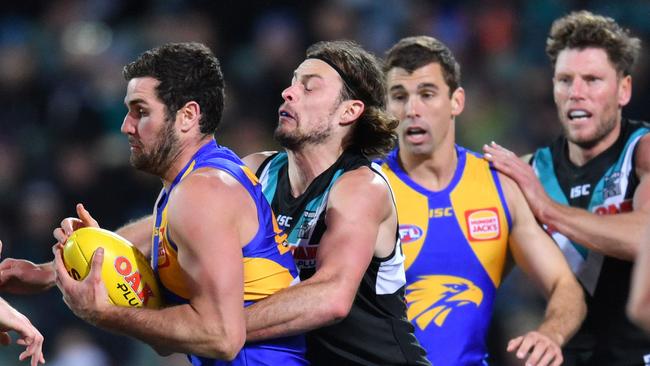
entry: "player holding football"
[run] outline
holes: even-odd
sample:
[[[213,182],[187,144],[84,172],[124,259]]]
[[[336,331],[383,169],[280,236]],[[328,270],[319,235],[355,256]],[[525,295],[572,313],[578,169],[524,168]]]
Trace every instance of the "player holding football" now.
[[[57,286],[62,292],[66,303],[76,315],[96,326],[135,337],[151,345],[161,353],[181,352],[187,354],[193,365],[238,365],[263,364],[304,365],[304,337],[300,335],[245,344],[246,326],[243,308],[291,284],[298,276],[290,252],[281,249],[283,242],[275,233],[272,213],[256,179],[235,154],[215,142],[214,133],[221,119],[224,101],[224,84],[218,61],[205,46],[195,43],[167,44],[146,52],[124,68],[124,76],[128,83],[125,101],[128,111],[122,125],[122,132],[128,136],[133,167],[161,177],[163,187],[154,209],[155,219],[151,251],[153,268],[162,286],[167,307],[156,309],[118,307],[109,304],[107,291],[101,279],[102,247],[94,253],[90,274],[80,283],[68,275],[63,263],[60,243],[54,247]],[[80,217],[88,213],[79,205]]]

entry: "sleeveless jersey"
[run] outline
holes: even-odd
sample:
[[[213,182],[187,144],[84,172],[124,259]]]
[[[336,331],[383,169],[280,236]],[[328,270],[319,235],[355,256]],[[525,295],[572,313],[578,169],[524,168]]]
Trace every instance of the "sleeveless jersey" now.
[[[169,194],[180,182],[194,170],[207,167],[224,171],[236,179],[248,192],[253,199],[257,208],[259,228],[257,233],[251,241],[242,248],[244,277],[244,291],[243,306],[247,306],[276,292],[298,281],[298,274],[290,254],[282,254],[279,249],[283,245],[273,214],[261,191],[260,185],[254,175],[232,151],[211,141],[199,149],[185,167],[181,170],[168,189],[163,188],[157,201],[154,212],[155,220],[152,254],[152,267],[160,282],[165,299],[168,304],[182,304],[188,302],[189,293],[183,271],[180,267],[177,258],[177,246],[170,238],[168,233],[167,206]],[[256,365],[308,365],[304,358],[305,346],[304,336],[294,336],[265,341],[246,343],[235,359],[229,362],[188,355],[193,366],[231,365],[235,366]],[[206,253],[203,255],[219,255],[215,253]]]
[[[511,218],[497,173],[479,156],[461,147],[455,146],[458,162],[453,178],[445,189],[438,191],[430,191],[412,180],[399,164],[399,149],[392,151],[381,165],[395,193],[400,223],[399,231],[406,258],[405,262],[407,285],[408,319],[414,324],[416,337],[427,351],[428,357],[433,365],[487,365],[486,335],[490,322],[496,290],[501,282],[507,255]]]
[[[592,359],[585,364],[594,365],[650,365],[650,340],[635,326],[627,320],[625,308],[629,293],[630,278],[633,263],[602,255],[571,241],[556,231],[552,236],[562,250],[570,266],[584,289],[588,308],[587,317],[578,333],[567,346],[569,350],[593,352]],[[582,208],[597,214],[615,214],[632,210],[632,199],[639,182],[635,173],[634,154],[636,145],[641,137],[650,132],[648,123],[623,119],[619,138],[612,146],[580,167],[574,165],[568,158],[566,138],[562,137],[549,146],[536,151],[532,160],[532,165],[544,188],[551,198],[562,204]]]
[[[311,331],[307,335],[307,358],[314,365],[429,365],[413,334],[413,329],[406,319],[405,315],[403,254],[397,236],[396,227],[396,243],[393,252],[386,258],[373,257],[363,277],[348,316],[338,323]],[[303,280],[311,277],[316,271],[316,254],[322,235],[326,229],[325,218],[329,193],[331,188],[343,173],[365,166],[381,175],[376,164],[371,164],[369,160],[359,152],[346,151],[333,165],[314,180],[303,194],[296,198],[292,196],[287,170],[288,162],[287,154],[283,152],[268,158],[257,171],[265,194],[278,218],[278,222],[288,236],[288,243],[292,247],[294,258]]]

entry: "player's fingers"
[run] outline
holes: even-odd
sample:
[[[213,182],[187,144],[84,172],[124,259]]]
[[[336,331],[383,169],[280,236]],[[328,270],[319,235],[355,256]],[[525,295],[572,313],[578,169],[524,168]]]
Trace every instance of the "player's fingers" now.
[[[516,352],[516,357],[520,359],[524,359],[528,354],[530,352],[534,345],[534,340],[530,337],[524,337],[524,338],[521,343]]]
[[[78,216],[85,225],[91,227],[99,227],[99,226],[98,222],[94,219],[81,203],[79,203],[76,207],[77,212]]]
[[[43,336],[35,329],[34,329],[36,333],[34,337],[34,341],[28,348],[29,352],[31,356],[31,366],[37,366],[40,360],[43,359],[42,350]]]
[[[533,347],[527,360],[526,365],[536,366],[543,365],[539,362],[546,353],[548,353],[548,348],[546,344],[540,339],[533,343]]]
[[[538,363],[539,366],[560,365],[562,360],[561,351],[559,354],[551,349],[549,348],[545,353]]]
[[[68,218],[63,219],[60,224],[60,228],[61,228],[65,237],[64,241],[63,242],[68,239],[66,238],[71,235],[77,229],[84,226],[83,222],[80,219],[72,217],[68,217]]]
[[[1,258],[2,249],[3,245],[2,247],[2,242],[0,239],[0,256]]]
[[[66,242],[69,236],[61,227],[58,227],[53,230],[53,235],[54,237],[57,241],[57,243],[62,243],[62,244]]]
[[[55,282],[60,289],[64,292],[64,287],[68,285],[69,281],[73,281],[69,276],[65,267],[64,262],[62,256],[62,247],[59,243],[53,247],[54,256],[55,256],[53,263],[56,276]]]
[[[518,348],[521,343],[523,339],[523,336],[519,336],[519,337],[513,339],[508,342],[507,347],[507,352],[511,352]]]
[[[91,265],[89,277],[95,281],[101,282],[101,273],[102,265],[104,257],[104,248],[98,247],[95,251],[93,255]]]

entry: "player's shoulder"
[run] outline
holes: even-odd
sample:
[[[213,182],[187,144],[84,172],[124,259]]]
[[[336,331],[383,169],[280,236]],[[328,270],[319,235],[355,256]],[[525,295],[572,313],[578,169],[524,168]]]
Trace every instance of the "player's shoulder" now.
[[[641,137],[637,145],[635,153],[635,163],[637,170],[640,170],[646,174],[650,174],[650,132]]]
[[[375,170],[368,166],[364,166],[344,172],[333,186],[330,195],[330,199],[352,199],[362,197],[372,197],[380,200],[384,196],[389,197],[390,191],[387,182]]]
[[[246,165],[250,169],[255,173],[263,163],[270,157],[277,153],[277,151],[264,151],[250,154],[244,157],[242,160]]]
[[[217,168],[208,167],[206,168],[200,168],[192,172],[179,182],[170,193],[170,203],[180,203],[187,202],[193,204],[207,204],[207,202],[218,201],[220,206],[227,204],[229,202],[235,202],[243,197],[239,197],[247,192],[245,188],[239,180],[228,172]]]

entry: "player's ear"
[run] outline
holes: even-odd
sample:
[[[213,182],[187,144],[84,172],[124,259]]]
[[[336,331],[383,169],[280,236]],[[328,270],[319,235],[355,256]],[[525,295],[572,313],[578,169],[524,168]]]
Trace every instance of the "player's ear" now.
[[[194,126],[198,126],[200,119],[201,113],[200,106],[197,102],[193,101],[189,101],[182,107],[178,110],[177,114],[177,118],[179,121],[179,127],[182,132],[187,132],[191,130]]]
[[[341,125],[348,125],[352,123],[358,119],[364,111],[365,107],[364,103],[360,100],[349,100],[342,103],[344,108],[341,115],[340,122]]]
[[[621,78],[619,82],[618,93],[618,104],[621,108],[628,104],[631,98],[632,90],[632,79],[630,75]]]
[[[451,94],[451,114],[452,118],[454,118],[461,114],[464,109],[465,101],[465,93],[463,87],[459,87]]]

